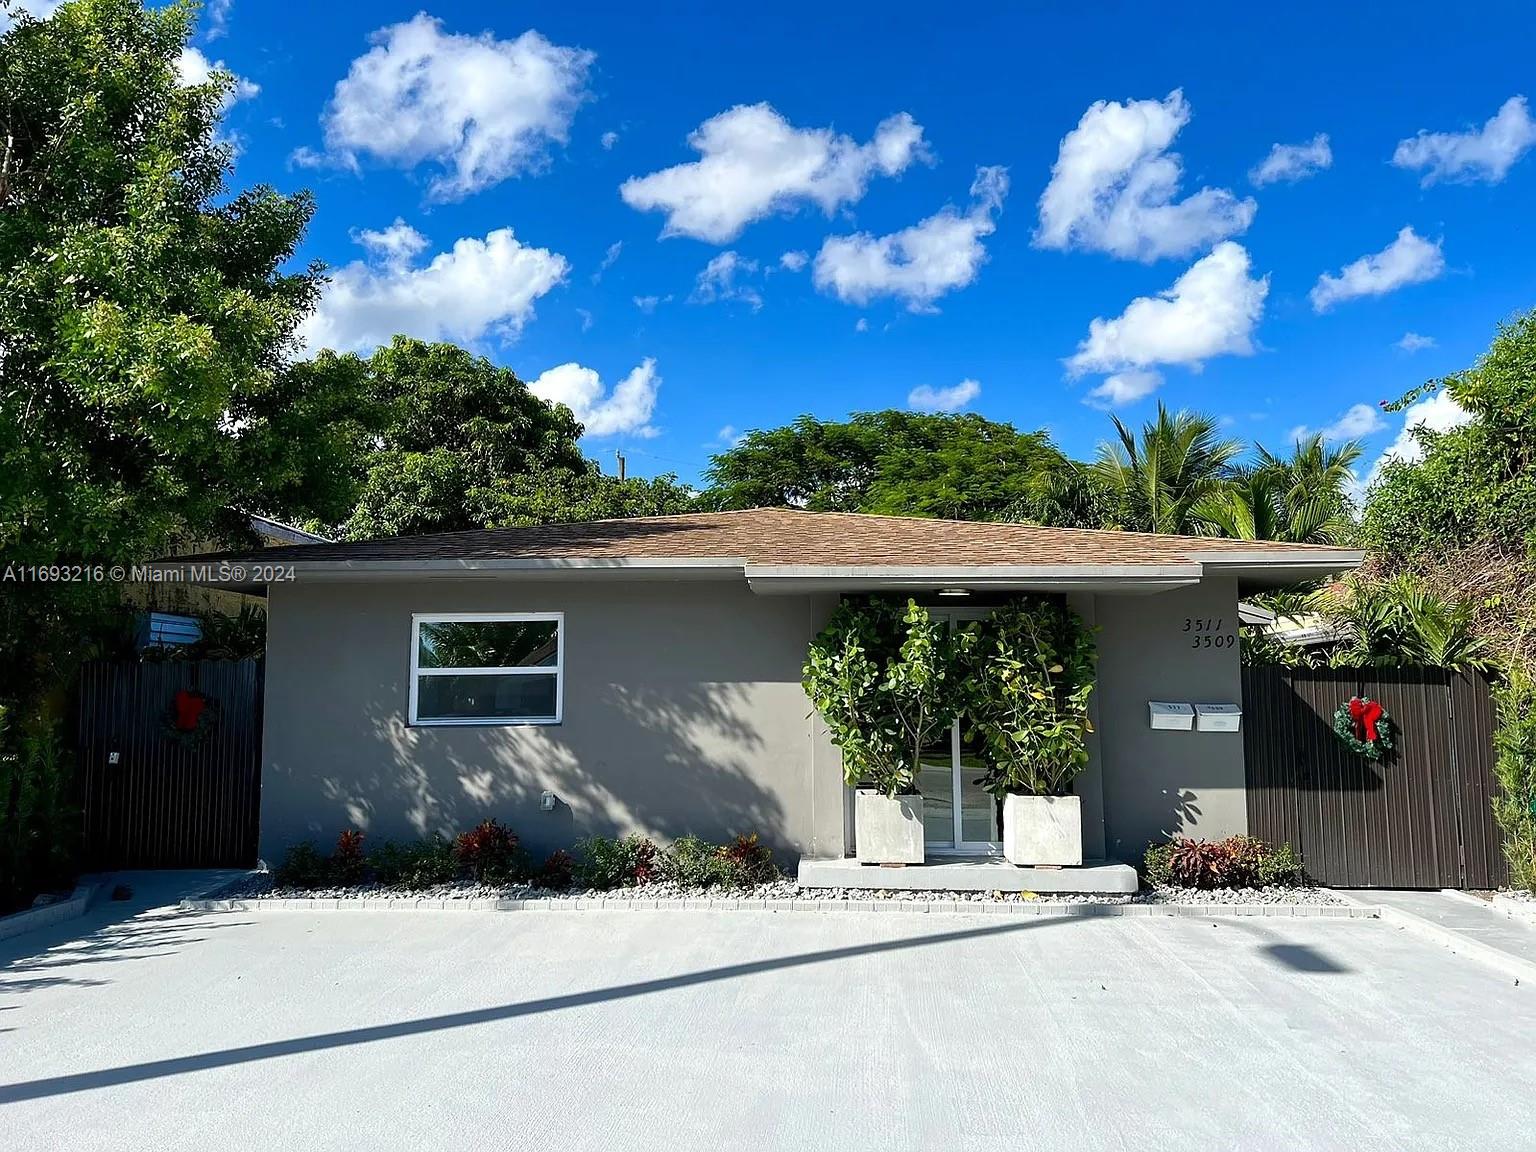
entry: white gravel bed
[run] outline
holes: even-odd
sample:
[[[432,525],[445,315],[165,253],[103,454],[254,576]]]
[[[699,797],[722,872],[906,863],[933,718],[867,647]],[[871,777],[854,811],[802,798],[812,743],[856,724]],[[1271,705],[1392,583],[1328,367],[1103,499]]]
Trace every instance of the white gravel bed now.
[[[1023,903],[1056,905],[1115,904],[1252,905],[1256,904],[1337,905],[1348,903],[1328,890],[1316,888],[1221,889],[1209,890],[1162,888],[1142,891],[1134,895],[848,888],[802,888],[789,878],[748,888],[690,887],[662,882],[604,891],[574,889],[559,891],[528,885],[496,886],[465,883],[422,889],[393,889],[376,885],[317,889],[275,888],[265,873],[244,877],[203,898],[217,899],[406,900],[448,901],[471,900],[537,900],[557,902],[599,898],[610,901],[665,901],[737,898],[750,901],[783,900],[841,902],[904,901],[914,903]]]

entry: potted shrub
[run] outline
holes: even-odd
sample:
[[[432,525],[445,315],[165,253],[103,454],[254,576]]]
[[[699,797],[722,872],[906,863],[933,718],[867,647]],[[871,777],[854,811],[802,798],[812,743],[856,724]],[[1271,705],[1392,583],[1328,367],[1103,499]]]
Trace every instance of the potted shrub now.
[[[916,786],[921,750],[951,726],[960,707],[962,667],[957,657],[969,640],[969,633],[952,634],[924,608],[909,600],[905,606],[883,598],[843,601],[810,647],[804,671],[804,690],[827,723],[832,741],[841,751],[846,783],[855,789],[855,833],[860,864],[920,864],[924,858],[923,803]]]
[[[965,721],[979,743],[986,770],[979,783],[1001,803],[1003,854],[1011,864],[1073,866],[1082,864],[1082,824],[1080,798],[1070,792],[1073,780],[1087,763],[1088,701],[1094,686],[1096,654],[1092,633],[1077,614],[1063,604],[1041,597],[1030,597],[1000,609],[982,624],[969,662]]]

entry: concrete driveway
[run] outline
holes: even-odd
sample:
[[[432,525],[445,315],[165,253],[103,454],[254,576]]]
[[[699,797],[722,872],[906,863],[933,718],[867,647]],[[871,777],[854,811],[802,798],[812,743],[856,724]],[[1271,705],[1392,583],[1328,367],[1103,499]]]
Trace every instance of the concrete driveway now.
[[[17,1149],[712,1149],[1148,1149],[1176,1139],[1202,1148],[1474,1148],[1523,1146],[1536,1111],[1536,990],[1382,923],[1366,921],[1010,918],[982,915],[670,911],[535,913],[192,913],[161,907],[126,918],[111,904],[74,929],[0,944],[0,1146]]]

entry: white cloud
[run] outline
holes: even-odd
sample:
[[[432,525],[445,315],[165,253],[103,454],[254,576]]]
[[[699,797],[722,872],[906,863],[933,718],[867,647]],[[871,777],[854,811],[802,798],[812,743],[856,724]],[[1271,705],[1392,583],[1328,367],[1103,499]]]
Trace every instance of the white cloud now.
[[[808,254],[803,251],[795,250],[783,253],[780,258],[780,266],[792,272],[799,272],[806,266],[809,260]]]
[[[608,131],[603,133],[600,139],[601,146],[605,151],[612,150],[620,138],[618,133],[614,131]]]
[[[702,158],[625,181],[620,190],[624,201],[637,210],[667,213],[663,237],[686,235],[721,245],[734,239],[750,223],[774,213],[792,211],[803,202],[814,203],[829,215],[840,206],[861,200],[873,175],[896,176],[917,160],[928,159],[922,128],[905,112],[882,121],[870,142],[862,144],[829,128],[803,129],[794,127],[767,103],[737,106],[704,122],[690,135],[688,143]]]
[[[864,333],[869,330],[868,318],[860,317],[855,324],[855,332]]]
[[[576,109],[586,96],[586,75],[594,56],[585,50],[555,45],[533,30],[511,40],[443,33],[440,22],[422,12],[409,21],[374,32],[371,51],[353,61],[347,75],[337,85],[324,114],[325,154],[302,150],[294,155],[299,164],[325,161],[354,168],[362,154],[405,169],[432,161],[445,169],[428,184],[432,199],[453,201],[545,164],[550,143],[564,144]]]
[[[1230,190],[1206,188],[1177,201],[1182,175],[1182,157],[1167,150],[1192,113],[1180,90],[1175,90],[1163,101],[1098,102],[1089,107],[1076,127],[1062,139],[1050,181],[1039,200],[1039,224],[1034,241],[1037,247],[1062,250],[1081,248],[1147,262],[1185,255],[1222,239],[1245,231],[1258,207],[1252,199],[1238,199]]]
[[[1073,376],[1091,372],[1123,373],[1159,364],[1182,364],[1198,368],[1204,360],[1223,354],[1248,355],[1254,352],[1252,333],[1262,314],[1269,286],[1268,277],[1250,279],[1250,256],[1240,244],[1225,240],[1187,270],[1160,296],[1136,298],[1117,319],[1093,319],[1088,334],[1066,365]],[[1119,388],[1136,387],[1136,382],[1122,382]]]
[[[1297,182],[1331,167],[1333,159],[1328,134],[1320,133],[1307,143],[1296,145],[1274,144],[1267,157],[1249,172],[1250,181],[1257,187],[1277,182]]]
[[[633,296],[633,302],[640,311],[648,315],[653,314],[660,303],[672,301],[672,295],[662,297],[657,295]]]
[[[649,425],[661,381],[653,358],[647,358],[606,394],[599,374],[594,370],[572,362],[549,369],[528,385],[532,392],[548,402],[566,405],[584,426],[586,435],[598,437],[625,434],[649,438],[657,434],[657,430]]]
[[[620,257],[623,246],[622,241],[616,241],[608,246],[596,272],[591,277],[592,283],[596,284],[601,280],[602,276]]]
[[[1357,499],[1377,480],[1385,467],[1394,460],[1414,462],[1422,458],[1423,450],[1414,433],[1414,429],[1423,428],[1443,432],[1470,422],[1474,419],[1473,415],[1460,406],[1448,392],[1441,391],[1408,407],[1404,414],[1403,426],[1391,445],[1376,459],[1368,471],[1365,480],[1357,486],[1356,495]]]
[[[1403,337],[1394,345],[1404,352],[1411,353],[1437,346],[1436,340],[1432,337],[1410,331],[1405,333]]]
[[[204,34],[205,39],[211,42],[225,35],[227,31],[227,25],[234,0],[211,0],[205,7],[206,27]]]
[[[1386,294],[1408,285],[1436,279],[1445,267],[1440,241],[1430,242],[1417,235],[1411,227],[1404,227],[1392,243],[1378,253],[1366,255],[1347,265],[1336,275],[1323,273],[1309,295],[1315,312],[1322,313],[1342,301],[1360,297]]]
[[[698,276],[694,292],[690,299],[699,303],[709,303],[717,301],[737,301],[748,304],[754,312],[761,309],[763,301],[759,292],[752,285],[739,283],[736,277],[755,274],[759,267],[756,261],[743,258],[733,250],[728,250],[712,258]]]
[[[1089,392],[1083,401],[1091,406],[1107,410],[1136,402],[1153,393],[1163,382],[1163,375],[1154,369],[1129,369],[1111,375]]]
[[[362,230],[354,234],[352,239],[387,266],[407,265],[428,247],[428,240],[398,216],[391,225],[381,230]]]
[[[719,429],[715,440],[720,444],[730,447],[737,447],[746,440],[746,434],[732,425],[728,424]]]
[[[229,72],[233,75],[222,60],[212,62],[196,47],[188,45],[183,48],[175,63],[179,82],[188,87],[208,83],[215,71]],[[260,86],[245,78],[235,75],[233,87],[224,100],[226,107],[242,100],[253,98],[260,92]]]
[[[591,311],[583,308],[578,308],[575,310],[581,322],[580,329],[583,332],[589,331],[592,327],[594,322],[594,317]]]
[[[1438,180],[1497,183],[1503,180],[1509,170],[1536,142],[1536,121],[1531,118],[1525,96],[1512,96],[1480,129],[1472,128],[1460,133],[1431,133],[1425,130],[1398,143],[1391,162],[1400,168],[1425,170],[1421,184],[1429,186]]]
[[[424,267],[413,267],[412,257],[424,250],[420,235],[398,221],[389,229],[357,238],[375,257],[373,262],[357,261],[333,271],[318,308],[301,327],[300,339],[309,353],[322,348],[365,352],[385,343],[398,333],[424,339],[473,343],[492,333],[514,339],[533,314],[535,302],[563,280],[569,268],[565,258],[549,250],[522,245],[509,227],[492,231],[484,239],[462,238]]]
[[[973,379],[965,379],[955,385],[937,389],[927,385],[916,387],[909,393],[908,404],[913,410],[931,412],[956,412],[970,404],[981,392],[980,383]]]
[[[973,282],[987,256],[981,240],[996,230],[994,216],[1000,212],[1009,184],[1005,167],[980,167],[971,188],[972,204],[964,214],[950,206],[910,227],[880,238],[867,233],[827,238],[816,257],[813,272],[814,285],[846,302],[862,305],[879,296],[891,296],[903,300],[911,312],[932,311],[934,299]]]
[[[1362,439],[1380,431],[1387,426],[1377,407],[1366,403],[1358,403],[1353,405],[1332,423],[1319,429],[1313,429],[1303,425],[1293,428],[1290,433],[1290,441],[1295,442],[1304,439],[1316,432],[1320,432],[1324,440],[1332,442]]]

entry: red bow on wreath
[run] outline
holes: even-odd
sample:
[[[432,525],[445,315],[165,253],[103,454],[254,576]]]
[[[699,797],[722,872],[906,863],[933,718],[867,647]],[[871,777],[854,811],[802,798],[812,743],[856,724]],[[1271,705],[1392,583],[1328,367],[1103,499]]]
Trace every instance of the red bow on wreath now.
[[[174,714],[174,725],[177,730],[184,732],[191,732],[197,729],[200,717],[207,705],[207,699],[202,694],[187,690],[179,690],[173,698]]]
[[[1356,738],[1372,744],[1378,740],[1377,723],[1385,713],[1382,706],[1374,700],[1363,700],[1358,697],[1351,697],[1348,707]]]

